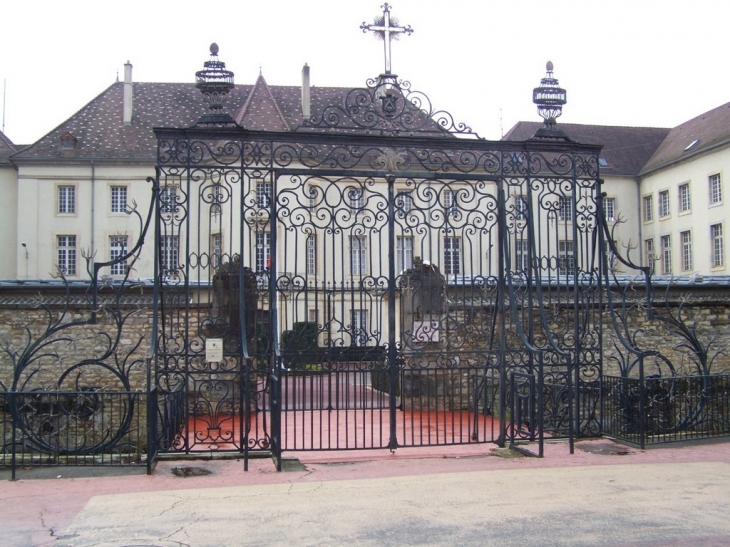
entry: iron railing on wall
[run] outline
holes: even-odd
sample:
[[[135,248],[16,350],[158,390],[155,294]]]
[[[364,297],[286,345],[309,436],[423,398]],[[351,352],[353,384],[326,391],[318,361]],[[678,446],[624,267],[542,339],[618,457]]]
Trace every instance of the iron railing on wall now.
[[[646,378],[643,383],[637,378],[604,376],[602,380],[602,404],[603,430],[605,435],[640,446],[726,436],[730,435],[730,375],[713,375],[681,376]]]
[[[10,468],[13,481],[18,470],[52,466],[143,466],[147,464],[149,443],[148,434],[147,414],[147,392],[82,390],[78,391],[33,391],[0,393],[0,433],[2,440],[0,455],[0,467]]]

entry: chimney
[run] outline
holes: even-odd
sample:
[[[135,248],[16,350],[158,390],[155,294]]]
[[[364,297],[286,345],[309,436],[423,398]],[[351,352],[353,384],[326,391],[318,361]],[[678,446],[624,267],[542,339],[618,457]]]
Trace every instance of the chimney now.
[[[124,67],[124,85],[123,108],[123,124],[126,126],[131,125],[133,112],[133,98],[132,75],[132,66],[128,60]]]
[[[310,71],[309,66],[305,63],[302,69],[302,92],[301,101],[302,111],[304,119],[308,119],[311,115],[310,110]]]

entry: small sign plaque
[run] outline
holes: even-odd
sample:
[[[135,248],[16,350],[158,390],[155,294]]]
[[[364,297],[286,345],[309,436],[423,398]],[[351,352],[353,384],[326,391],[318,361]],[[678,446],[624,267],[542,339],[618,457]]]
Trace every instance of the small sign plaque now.
[[[207,338],[206,341],[206,361],[211,362],[219,362],[223,360],[223,339],[219,338]]]

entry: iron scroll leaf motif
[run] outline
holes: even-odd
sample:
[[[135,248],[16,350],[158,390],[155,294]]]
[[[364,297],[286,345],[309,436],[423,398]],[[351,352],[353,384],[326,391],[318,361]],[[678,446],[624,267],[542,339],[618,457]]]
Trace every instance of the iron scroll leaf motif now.
[[[140,240],[128,251],[107,262],[94,262],[94,253],[82,253],[92,280],[86,294],[78,296],[61,270],[56,275],[65,291],[62,297],[38,297],[34,305],[43,321],[39,327],[30,320],[10,326],[14,343],[9,339],[2,342],[0,348],[10,365],[8,377],[0,377],[0,393],[7,402],[7,411],[1,418],[18,432],[14,445],[6,438],[2,450],[72,456],[106,453],[138,453],[142,446],[132,446],[132,431],[139,399],[133,391],[133,376],[144,377],[146,351],[140,351],[144,337],[136,337],[126,328],[137,312],[141,296],[132,292],[135,284],[129,279],[151,220],[157,187],[153,186],[153,197],[145,219],[133,203],[126,211],[139,222]],[[124,273],[115,279],[100,276],[102,269],[124,263]],[[88,308],[87,317],[79,317],[78,306]]]
[[[377,135],[404,136],[421,135],[435,137],[447,137],[453,134],[465,135],[480,138],[466,123],[457,123],[449,112],[435,109],[427,95],[423,92],[412,90],[410,83],[392,74],[383,74],[375,78],[366,81],[366,87],[351,89],[346,95],[342,104],[333,104],[325,106],[320,113],[305,119],[303,125],[299,126],[295,131],[329,130],[365,132]]]

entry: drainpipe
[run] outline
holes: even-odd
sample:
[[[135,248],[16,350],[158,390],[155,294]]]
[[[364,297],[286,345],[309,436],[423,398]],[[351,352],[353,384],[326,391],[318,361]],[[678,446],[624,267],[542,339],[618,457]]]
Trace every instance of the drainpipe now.
[[[644,252],[643,243],[644,243],[643,236],[642,204],[641,185],[640,179],[637,175],[637,203],[638,213],[637,217],[638,221],[638,227],[639,239],[638,243],[639,251],[639,263],[643,266],[649,266],[647,263],[646,265],[644,261],[643,250]]]
[[[94,254],[95,246],[95,166],[93,158],[91,161],[91,207],[90,211],[91,215],[91,242],[90,253]]]

